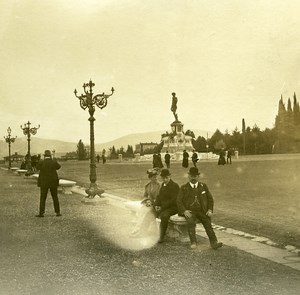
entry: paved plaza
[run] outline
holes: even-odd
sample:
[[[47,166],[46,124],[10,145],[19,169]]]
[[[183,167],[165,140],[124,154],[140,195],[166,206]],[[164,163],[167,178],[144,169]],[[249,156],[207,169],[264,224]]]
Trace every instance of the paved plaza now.
[[[81,204],[82,196],[79,189],[71,194],[59,194],[63,217],[55,217],[51,196],[47,200],[45,218],[36,218],[39,200],[39,190],[34,180],[0,169],[1,178],[0,209],[0,259],[1,263],[0,278],[0,294],[123,294],[298,294],[300,287],[299,255],[287,249],[281,249],[269,245],[257,237],[247,237],[245,233],[216,226],[216,233],[220,240],[224,242],[224,247],[216,251],[210,249],[204,231],[199,227],[198,232],[200,244],[197,250],[190,250],[189,242],[169,239],[162,245],[156,244],[155,238],[143,237],[132,239],[129,235],[132,225],[132,213],[119,205],[121,200],[109,200],[108,204],[93,206]]]

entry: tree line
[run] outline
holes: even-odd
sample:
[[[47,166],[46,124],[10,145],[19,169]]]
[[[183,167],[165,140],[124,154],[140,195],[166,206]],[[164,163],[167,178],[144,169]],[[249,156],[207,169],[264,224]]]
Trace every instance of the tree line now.
[[[278,110],[275,120],[275,124],[273,128],[267,128],[262,130],[255,124],[252,128],[246,125],[245,120],[243,117],[241,131],[239,131],[237,127],[230,134],[227,129],[224,134],[218,129],[217,129],[210,139],[206,139],[200,136],[195,140],[193,140],[193,145],[196,151],[203,152],[211,151],[216,152],[223,148],[226,149],[230,148],[238,151],[243,154],[259,154],[282,153],[287,153],[300,152],[300,110],[299,103],[297,100],[296,93],[293,94],[293,105],[289,97],[285,107],[282,96],[279,101]]]
[[[241,130],[236,127],[230,134],[227,129],[223,134],[218,128],[210,138],[206,138],[202,136],[195,138],[194,134],[191,134],[193,147],[198,152],[212,152],[217,153],[222,149],[228,149],[237,150],[242,154],[260,154],[283,153],[300,152],[300,108],[297,100],[296,93],[293,94],[293,104],[289,97],[286,106],[283,101],[283,97],[279,100],[278,111],[275,120],[275,124],[273,128],[266,128],[262,131],[256,123],[251,127],[246,125],[244,117],[241,122]],[[127,149],[123,147],[117,149],[113,145],[109,150],[108,154],[110,159],[117,159],[121,153],[123,158],[134,158],[134,151],[132,146],[128,144]],[[84,145],[81,139],[78,143],[76,152],[67,153],[66,157],[82,160],[89,158],[89,146]],[[154,148],[144,151],[144,154],[150,154],[160,152],[163,146],[163,141]],[[101,154],[106,153],[104,149]]]

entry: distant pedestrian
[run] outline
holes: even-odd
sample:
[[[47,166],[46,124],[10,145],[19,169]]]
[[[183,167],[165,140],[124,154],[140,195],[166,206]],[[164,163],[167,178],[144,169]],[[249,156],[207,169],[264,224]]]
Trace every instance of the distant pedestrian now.
[[[229,149],[227,151],[227,164],[232,164],[232,151],[233,150]]]
[[[199,160],[198,155],[195,150],[193,150],[192,161],[192,162],[195,168],[196,167],[198,166],[196,165]]]
[[[222,148],[219,155],[218,165],[224,165],[226,164],[225,155],[224,149]]]
[[[102,154],[102,163],[105,164],[106,162],[106,158],[105,154]]]
[[[97,159],[97,163],[101,162],[100,161],[100,156],[101,155],[97,154],[96,159]]]
[[[186,151],[185,149],[183,152],[183,154],[182,167],[187,168],[188,168],[189,164],[188,161],[189,155]]]
[[[59,184],[59,180],[58,176],[57,171],[61,166],[54,157],[52,160],[51,150],[45,150],[44,155],[44,160],[41,160],[37,165],[37,170],[39,170],[38,185],[40,188],[40,199],[39,214],[35,217],[44,217],[46,200],[49,188],[50,190],[53,201],[56,216],[61,216],[57,189]]]
[[[153,156],[153,161],[152,162],[154,170],[155,168],[159,168],[159,162],[158,157],[156,153],[154,153]]]
[[[26,163],[25,159],[23,159],[20,166],[20,169],[26,170]]]
[[[177,201],[178,208],[179,214],[184,216],[187,222],[188,230],[189,237],[191,242],[191,248],[194,249],[197,247],[196,230],[196,223],[200,222],[202,223],[210,242],[211,248],[216,249],[221,248],[223,244],[217,241],[217,238],[211,224],[211,217],[213,213],[214,201],[212,196],[206,184],[199,182],[199,172],[197,167],[191,167],[188,174],[189,182],[181,186],[178,196]]]
[[[167,150],[165,156],[165,158],[164,156],[166,166],[169,170],[170,167],[170,159],[171,157],[169,153],[168,152]]]
[[[162,161],[160,152],[157,153],[158,168],[160,168],[160,169],[164,167]]]
[[[161,220],[160,225],[160,236],[159,243],[164,242],[164,239],[170,217],[178,212],[177,205],[176,201],[179,189],[179,185],[171,179],[171,175],[168,169],[162,169],[160,175],[162,180],[162,184],[158,195],[154,204],[156,212],[157,212]]]

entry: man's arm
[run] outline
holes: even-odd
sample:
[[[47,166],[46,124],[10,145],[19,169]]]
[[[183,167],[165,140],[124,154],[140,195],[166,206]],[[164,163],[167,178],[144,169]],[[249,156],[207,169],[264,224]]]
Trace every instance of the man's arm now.
[[[211,193],[210,192],[206,184],[205,183],[204,188],[206,193],[207,199],[207,208],[209,212],[209,209],[212,213],[213,212],[214,206],[214,200]]]

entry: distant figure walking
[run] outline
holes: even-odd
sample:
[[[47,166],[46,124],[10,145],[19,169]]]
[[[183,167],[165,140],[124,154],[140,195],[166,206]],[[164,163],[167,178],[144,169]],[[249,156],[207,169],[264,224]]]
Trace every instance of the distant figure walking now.
[[[168,152],[167,150],[165,156],[165,158],[164,156],[166,166],[169,170],[170,167],[170,159],[171,157],[169,153]]]
[[[158,159],[158,157],[156,153],[153,154],[153,158],[152,165],[153,163],[153,168],[159,168]]]
[[[228,149],[227,154],[227,164],[232,164],[232,150],[230,149]]]
[[[157,156],[158,168],[160,168],[160,169],[164,167],[162,162],[161,155],[158,151]]]
[[[224,149],[222,148],[219,155],[218,165],[224,165],[226,164],[225,155]]]
[[[50,190],[53,201],[56,216],[61,216],[57,190],[59,184],[59,180],[58,176],[57,171],[61,166],[54,157],[52,160],[51,150],[45,150],[44,155],[44,160],[41,160],[37,165],[37,170],[39,170],[38,185],[40,188],[40,201],[39,214],[35,217],[44,217],[46,200],[49,188]]]
[[[100,157],[99,154],[97,154],[96,159],[97,159],[97,163],[101,162],[100,161]]]
[[[102,154],[102,163],[105,164],[106,162],[106,158],[105,154]]]
[[[198,155],[194,149],[193,151],[192,160],[194,167],[197,167],[197,165],[196,165],[199,160]]]
[[[188,162],[189,155],[186,151],[185,149],[183,152],[183,154],[182,167],[187,168],[188,168],[189,165]]]

